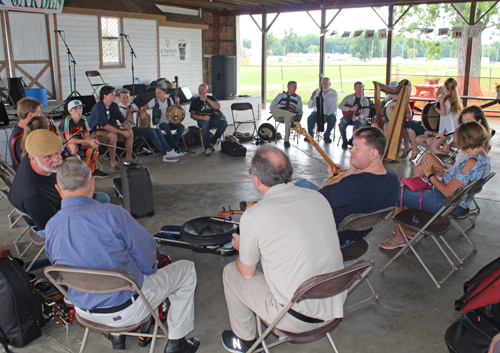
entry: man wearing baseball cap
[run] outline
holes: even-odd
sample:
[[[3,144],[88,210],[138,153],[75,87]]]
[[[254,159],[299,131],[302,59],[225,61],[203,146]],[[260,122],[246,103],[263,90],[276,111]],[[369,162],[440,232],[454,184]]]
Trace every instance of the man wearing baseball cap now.
[[[31,221],[27,220],[30,225],[35,226],[34,230],[44,239],[44,231],[46,223],[61,209],[61,198],[55,187],[57,182],[55,173],[62,162],[61,152],[63,148],[61,139],[51,131],[43,129],[32,131],[26,138],[25,144],[27,155],[22,159],[9,192],[8,198],[12,205],[29,216]],[[110,202],[109,196],[103,193],[95,193],[93,198],[101,202]]]

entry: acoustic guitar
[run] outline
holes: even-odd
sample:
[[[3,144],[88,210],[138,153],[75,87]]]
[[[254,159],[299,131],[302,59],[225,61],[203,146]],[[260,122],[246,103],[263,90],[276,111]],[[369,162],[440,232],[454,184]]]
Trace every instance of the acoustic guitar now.
[[[342,110],[343,117],[359,116],[359,115],[363,109],[368,109],[371,107],[369,106],[361,106],[361,107],[358,105],[345,104],[345,106],[351,108],[357,106],[355,107],[359,107],[354,111],[351,110],[345,111]]]

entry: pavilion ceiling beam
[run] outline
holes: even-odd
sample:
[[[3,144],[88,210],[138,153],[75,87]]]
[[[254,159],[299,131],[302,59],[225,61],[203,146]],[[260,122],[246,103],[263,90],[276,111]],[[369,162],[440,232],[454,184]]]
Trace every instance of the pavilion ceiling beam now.
[[[480,18],[474,22],[474,26],[475,25],[481,21],[495,6],[500,2],[498,1],[496,1]]]
[[[405,10],[394,23],[393,26],[393,27],[397,25],[402,18],[406,15],[411,8],[413,6],[409,5],[411,6],[408,6]]]
[[[451,5],[455,10],[458,15],[463,19],[463,21],[469,25],[471,25],[471,24],[473,20],[467,20],[455,6],[452,2]],[[470,17],[470,19],[473,19],[473,17]]]
[[[471,65],[471,61],[473,38],[469,37],[467,43],[466,57],[465,68],[464,79],[464,83],[463,96],[467,96],[469,92],[470,72]],[[470,15],[470,20],[469,24],[474,23],[475,21],[475,15],[477,4],[475,1],[471,2]],[[467,99],[464,99],[463,104],[465,106],[467,106]]]
[[[387,28],[388,26],[388,25],[385,21],[376,10],[373,6],[372,9],[377,15],[385,25]]]
[[[337,13],[335,14],[326,26],[327,31],[328,29],[332,23],[336,18],[338,16],[342,9],[338,9]]]

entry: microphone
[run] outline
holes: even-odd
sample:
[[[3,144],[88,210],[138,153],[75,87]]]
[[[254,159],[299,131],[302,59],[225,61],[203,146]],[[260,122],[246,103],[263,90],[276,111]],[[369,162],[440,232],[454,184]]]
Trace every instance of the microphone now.
[[[129,36],[123,33],[121,33],[118,35],[127,37]]]
[[[65,32],[63,30],[54,30],[54,33],[58,33]]]

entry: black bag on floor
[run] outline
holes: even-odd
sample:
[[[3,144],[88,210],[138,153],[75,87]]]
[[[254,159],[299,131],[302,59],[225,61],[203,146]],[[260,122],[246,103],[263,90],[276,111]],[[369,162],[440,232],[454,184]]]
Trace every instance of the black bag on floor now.
[[[450,353],[487,353],[493,337],[500,333],[500,329],[490,322],[490,320],[477,309],[475,310],[471,310],[462,315],[446,330],[445,339],[447,345]]]
[[[238,139],[232,136],[226,136],[226,140],[221,142],[221,150],[222,152],[234,157],[242,157],[246,156],[246,153],[247,149],[239,143]]]
[[[135,218],[146,216],[152,217],[154,213],[153,189],[149,171],[143,164],[131,162],[125,162],[121,164],[121,183],[124,208]]]
[[[11,352],[6,346],[10,345],[17,348],[23,347],[32,341],[41,336],[41,328],[44,324],[44,320],[42,311],[43,305],[43,301],[35,292],[26,274],[21,268],[18,263],[9,257],[4,257],[0,259],[0,344],[3,345],[6,352]]]

